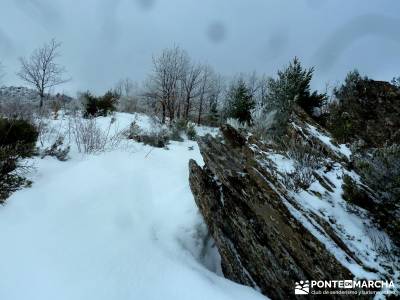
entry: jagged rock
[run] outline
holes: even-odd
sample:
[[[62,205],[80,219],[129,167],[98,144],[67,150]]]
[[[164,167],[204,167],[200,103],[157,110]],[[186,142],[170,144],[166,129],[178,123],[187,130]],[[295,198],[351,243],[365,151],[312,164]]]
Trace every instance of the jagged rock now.
[[[296,281],[308,279],[319,280],[352,279],[353,275],[344,267],[335,258],[318,239],[307,230],[293,215],[287,206],[296,206],[295,201],[288,197],[285,189],[274,176],[273,172],[259,165],[253,149],[244,136],[230,126],[223,126],[222,131],[224,138],[214,138],[209,135],[199,139],[199,145],[205,164],[204,169],[197,165],[195,161],[190,161],[190,185],[196,202],[219,249],[222,259],[222,268],[225,276],[237,282],[259,289],[263,294],[275,299],[295,299],[294,286]],[[329,227],[325,221],[315,215],[311,216],[330,236],[349,258],[361,263]]]

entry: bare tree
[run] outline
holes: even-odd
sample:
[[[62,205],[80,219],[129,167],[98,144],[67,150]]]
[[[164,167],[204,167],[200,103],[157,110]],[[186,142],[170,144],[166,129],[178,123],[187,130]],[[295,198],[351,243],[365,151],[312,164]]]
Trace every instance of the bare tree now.
[[[221,109],[221,101],[225,89],[225,85],[224,78],[220,74],[216,73],[212,73],[212,75],[209,80],[210,80],[208,97],[207,106],[207,115],[208,120],[207,120],[210,124],[215,126],[220,120],[220,116],[217,110]]]
[[[134,91],[138,89],[138,86],[136,82],[134,82],[129,78],[126,78],[119,80],[116,85],[115,90],[119,95],[124,96],[132,96],[134,92]]]
[[[148,85],[149,89],[147,93],[147,96],[157,100],[160,103],[162,111],[162,123],[165,123],[167,113],[169,118],[170,124],[173,122],[177,105],[178,93],[178,85],[184,73],[184,69],[188,62],[188,57],[185,51],[181,50],[178,46],[170,49],[165,49],[160,56],[153,58],[154,73]]]
[[[202,67],[199,65],[195,65],[189,64],[187,67],[182,78],[182,83],[184,103],[185,110],[184,111],[184,118],[188,121],[190,111],[191,109],[192,103],[191,103],[193,99],[199,96],[199,87],[202,81],[201,75],[202,73]]]
[[[209,96],[211,89],[212,83],[212,79],[215,75],[213,70],[210,66],[206,65],[207,66],[203,66],[202,70],[200,88],[199,93],[198,104],[198,108],[197,125],[201,125],[202,116],[204,111],[204,107],[206,103],[207,97]]]
[[[43,101],[48,90],[56,86],[69,81],[69,79],[62,78],[66,70],[64,67],[56,63],[56,59],[60,56],[59,50],[62,44],[53,39],[48,43],[44,44],[41,48],[36,49],[29,58],[20,58],[21,69],[17,74],[20,78],[22,80],[34,87],[37,91],[40,97],[40,109],[43,105]]]
[[[116,86],[115,86],[114,90],[120,97],[119,106],[118,108],[120,111],[133,113],[134,112],[138,112],[143,110],[143,107],[141,107],[140,99],[141,97],[140,93],[139,84],[133,81],[129,78],[125,78],[117,82]]]

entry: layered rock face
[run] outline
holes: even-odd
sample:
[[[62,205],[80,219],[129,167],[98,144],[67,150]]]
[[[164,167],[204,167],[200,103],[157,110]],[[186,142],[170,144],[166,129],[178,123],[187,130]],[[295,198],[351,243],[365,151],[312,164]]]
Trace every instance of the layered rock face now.
[[[353,275],[344,267],[337,260],[315,236],[295,217],[297,209],[301,210],[293,199],[288,195],[284,186],[279,183],[272,171],[259,165],[255,145],[249,142],[246,137],[231,127],[225,125],[222,129],[223,138],[214,138],[209,135],[200,139],[199,144],[206,166],[202,168],[190,160],[190,185],[196,202],[214,239],[222,257],[222,268],[225,276],[235,281],[255,288],[272,299],[295,299],[294,290],[295,282],[308,279],[317,280],[352,279]],[[348,255],[347,259],[357,261],[353,254],[317,214],[310,217],[333,239],[337,241],[337,245]]]

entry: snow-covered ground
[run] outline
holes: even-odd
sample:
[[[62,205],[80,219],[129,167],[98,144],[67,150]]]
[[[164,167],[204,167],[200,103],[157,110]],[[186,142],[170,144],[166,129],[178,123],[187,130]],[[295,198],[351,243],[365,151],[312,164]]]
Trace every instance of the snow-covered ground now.
[[[169,150],[154,148],[126,140],[119,146],[102,153],[92,154],[80,154],[72,144],[70,159],[64,163],[50,157],[33,159],[36,170],[29,175],[33,182],[32,187],[15,192],[0,210],[1,245],[0,250],[0,300],[59,300],[142,299],[241,299],[266,299],[252,289],[234,283],[222,277],[217,253],[207,238],[207,231],[193,199],[188,183],[188,161],[191,157],[201,163],[202,159],[196,143],[191,141],[173,142],[169,145]],[[134,120],[142,127],[147,128],[151,122],[144,116],[135,117],[128,114],[117,114],[112,130],[123,130]],[[62,119],[51,122],[53,139],[65,128],[66,121]],[[112,118],[100,118],[97,122],[105,131]],[[207,132],[207,128],[200,128],[199,132]]]

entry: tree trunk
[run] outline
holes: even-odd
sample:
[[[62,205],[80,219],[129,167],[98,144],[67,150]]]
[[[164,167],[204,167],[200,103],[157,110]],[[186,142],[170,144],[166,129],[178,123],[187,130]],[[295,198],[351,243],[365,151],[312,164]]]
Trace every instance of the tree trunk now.
[[[188,119],[190,108],[190,97],[189,95],[186,99],[185,114],[185,120],[188,121]]]
[[[201,123],[201,119],[203,107],[203,97],[201,97],[200,100],[199,110],[197,123],[200,127]]]
[[[171,126],[173,122],[174,118],[174,110],[171,106],[170,104],[168,108],[169,116],[169,125]]]
[[[177,115],[177,119],[180,119],[181,117],[181,102],[179,99],[178,106]]]
[[[44,99],[44,95],[42,94],[40,94],[40,103],[39,106],[41,110],[43,107]]]
[[[162,124],[165,124],[166,118],[166,107],[164,102],[161,103],[162,107]]]

